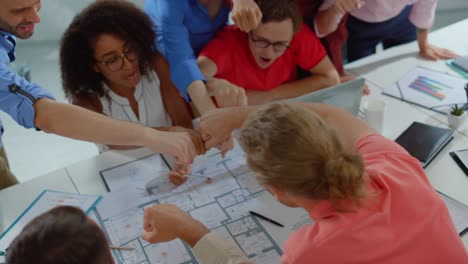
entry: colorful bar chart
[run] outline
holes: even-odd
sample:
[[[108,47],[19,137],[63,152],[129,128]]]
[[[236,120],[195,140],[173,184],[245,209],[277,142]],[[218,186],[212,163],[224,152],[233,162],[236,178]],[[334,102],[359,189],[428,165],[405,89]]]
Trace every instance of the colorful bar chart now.
[[[449,90],[453,88],[440,82],[436,80],[423,76],[419,76],[408,86],[416,90],[440,101],[444,100],[446,96],[445,93],[448,89]]]

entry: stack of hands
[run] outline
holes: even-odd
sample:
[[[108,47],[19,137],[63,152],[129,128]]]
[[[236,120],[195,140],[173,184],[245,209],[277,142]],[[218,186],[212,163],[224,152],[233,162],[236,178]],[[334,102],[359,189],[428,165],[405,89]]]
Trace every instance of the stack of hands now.
[[[181,130],[173,132],[185,132],[190,138],[192,142],[188,142],[189,145],[193,145],[194,151],[190,153],[194,153],[191,159],[183,160],[179,158],[177,160],[168,176],[171,182],[176,185],[179,185],[183,183],[187,180],[187,174],[191,174],[190,165],[192,162],[195,155],[203,155],[208,150],[215,147],[221,150],[223,156],[234,147],[234,142],[232,132],[233,130],[241,125],[240,119],[242,114],[248,111],[249,107],[238,108],[230,107],[212,110],[200,118],[200,131],[190,130],[192,129],[178,128]]]
[[[171,204],[157,204],[145,209],[142,238],[151,243],[167,242],[179,238],[184,241],[192,247],[204,236],[209,232],[206,226],[183,211],[176,206]],[[232,138],[232,131],[242,125],[243,121],[253,108],[251,107],[232,107],[213,110],[202,116],[200,120],[200,132],[183,129],[179,132],[189,134],[194,142],[194,153],[202,154],[208,149],[221,146],[222,143]],[[172,183],[179,185],[185,182],[187,178],[185,175],[190,173],[189,168],[190,163],[184,163],[180,158],[169,174],[170,179]],[[232,144],[226,149],[221,149],[225,153],[232,148]]]
[[[221,150],[224,156],[228,151],[234,147],[234,141],[231,131],[235,128],[229,129],[225,129],[229,120],[223,120],[231,111],[221,111],[215,110],[202,117],[201,122],[201,128],[200,132],[190,129],[179,127],[172,128],[165,136],[166,142],[162,142],[162,145],[151,147],[156,151],[169,154],[177,160],[169,176],[172,183],[179,185],[186,181],[186,174],[190,174],[189,166],[196,155],[202,155],[212,147],[216,147]],[[269,102],[267,95],[263,92],[251,92],[247,93],[246,90],[222,79],[212,78],[206,84],[209,95],[213,97],[220,108],[227,108],[232,107],[263,104]],[[262,18],[262,13],[254,0],[237,0],[232,2],[231,19],[242,31],[249,32],[259,24]]]

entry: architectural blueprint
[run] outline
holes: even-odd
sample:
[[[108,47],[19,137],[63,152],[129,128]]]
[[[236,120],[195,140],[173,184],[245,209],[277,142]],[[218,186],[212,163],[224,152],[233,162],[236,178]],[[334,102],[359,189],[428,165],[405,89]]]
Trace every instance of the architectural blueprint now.
[[[261,186],[246,166],[244,153],[238,147],[223,158],[216,152],[197,158],[191,168],[193,174],[209,176],[212,180],[208,183],[202,178],[189,177],[186,183],[176,186],[169,182],[166,175],[168,170],[161,167],[153,168],[149,164],[159,164],[160,156],[151,156],[101,172],[111,192],[103,196],[102,202],[95,209],[92,216],[102,227],[112,245],[135,247],[135,250],[113,252],[117,263],[169,263],[173,264],[198,263],[189,247],[178,239],[169,243],[149,244],[141,239],[143,214],[144,208],[156,203],[169,203],[174,204],[205,224],[208,228],[234,243],[255,263],[266,264],[280,263],[281,250],[280,246],[290,232],[298,226],[310,222],[307,213],[301,209],[287,209],[275,201]],[[287,228],[280,228],[251,216],[250,209],[283,223]],[[144,188],[144,183],[154,177],[159,177],[160,183],[148,193]],[[283,210],[288,210],[279,214]]]

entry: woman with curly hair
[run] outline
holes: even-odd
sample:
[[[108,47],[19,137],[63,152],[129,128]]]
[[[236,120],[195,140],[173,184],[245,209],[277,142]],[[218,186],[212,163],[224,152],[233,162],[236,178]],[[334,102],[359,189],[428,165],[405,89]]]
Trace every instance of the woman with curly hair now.
[[[75,17],[64,34],[61,42],[60,59],[63,87],[66,95],[72,103],[102,114],[118,119],[137,123],[163,131],[190,131],[194,143],[199,154],[204,152],[203,144],[197,132],[186,128],[191,128],[191,114],[187,107],[170,80],[168,66],[163,57],[152,48],[155,38],[152,22],[138,7],[128,1],[114,1],[106,0],[93,3]],[[109,149],[128,149],[133,147],[113,146],[100,146],[101,151]]]

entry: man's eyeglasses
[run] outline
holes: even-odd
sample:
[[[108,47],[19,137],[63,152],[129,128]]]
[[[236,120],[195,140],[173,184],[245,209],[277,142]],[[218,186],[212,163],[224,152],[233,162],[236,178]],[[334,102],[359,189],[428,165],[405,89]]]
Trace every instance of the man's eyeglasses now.
[[[127,48],[121,55],[117,55],[108,59],[104,61],[102,61],[96,60],[96,62],[103,64],[109,69],[109,71],[115,72],[121,70],[124,64],[124,58],[131,62],[135,61],[138,57],[138,53],[135,49],[129,48]]]
[[[249,33],[250,38],[254,43],[256,47],[261,48],[266,48],[270,46],[270,45],[273,46],[274,51],[278,53],[281,53],[285,51],[289,48],[289,46],[283,42],[275,42],[273,43],[267,40],[263,39],[255,39],[252,33]]]

